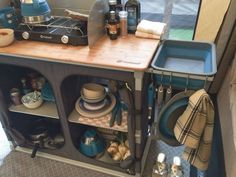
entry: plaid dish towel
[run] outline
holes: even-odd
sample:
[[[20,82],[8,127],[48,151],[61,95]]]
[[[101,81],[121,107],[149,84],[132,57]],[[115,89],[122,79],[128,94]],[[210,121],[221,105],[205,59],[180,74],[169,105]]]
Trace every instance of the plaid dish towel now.
[[[205,170],[208,168],[209,158],[210,158],[212,141],[214,121],[214,107],[212,102],[209,96],[204,89],[197,91],[189,98],[189,102],[187,107],[185,111],[179,118],[174,128],[174,133],[176,138],[180,143],[185,145],[186,147],[183,154],[183,158],[191,164],[197,168],[201,170]]]

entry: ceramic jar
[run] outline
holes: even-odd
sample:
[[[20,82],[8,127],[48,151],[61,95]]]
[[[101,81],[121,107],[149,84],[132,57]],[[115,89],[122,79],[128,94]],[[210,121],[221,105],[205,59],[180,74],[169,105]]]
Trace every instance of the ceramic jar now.
[[[20,105],[22,104],[21,99],[21,94],[19,89],[15,88],[13,88],[12,90],[11,88],[10,95],[12,102],[15,106]]]

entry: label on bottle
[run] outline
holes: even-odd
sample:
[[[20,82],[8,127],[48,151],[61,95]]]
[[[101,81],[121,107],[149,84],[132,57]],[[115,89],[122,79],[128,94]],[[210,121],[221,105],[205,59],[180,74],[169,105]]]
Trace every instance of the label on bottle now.
[[[115,24],[113,25],[109,25],[109,33],[112,34],[117,34],[117,25]]]
[[[137,20],[136,7],[127,7],[128,17],[128,30],[133,31],[135,31],[137,27],[136,24],[137,26]]]

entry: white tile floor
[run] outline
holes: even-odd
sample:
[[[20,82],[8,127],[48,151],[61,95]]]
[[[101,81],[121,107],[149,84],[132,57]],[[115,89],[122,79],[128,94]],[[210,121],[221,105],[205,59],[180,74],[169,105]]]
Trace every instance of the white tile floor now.
[[[9,142],[8,141],[4,131],[0,122],[0,165],[2,164],[3,160],[10,152],[11,151]]]

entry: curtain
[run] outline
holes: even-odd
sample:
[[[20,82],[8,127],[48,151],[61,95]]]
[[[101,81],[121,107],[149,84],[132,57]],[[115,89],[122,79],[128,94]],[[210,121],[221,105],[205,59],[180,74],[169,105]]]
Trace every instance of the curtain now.
[[[202,0],[201,4],[201,8],[199,14],[199,16],[195,33],[194,40],[213,42],[214,42],[218,32],[220,28],[223,21],[225,15],[228,9],[230,2],[230,0]]]

